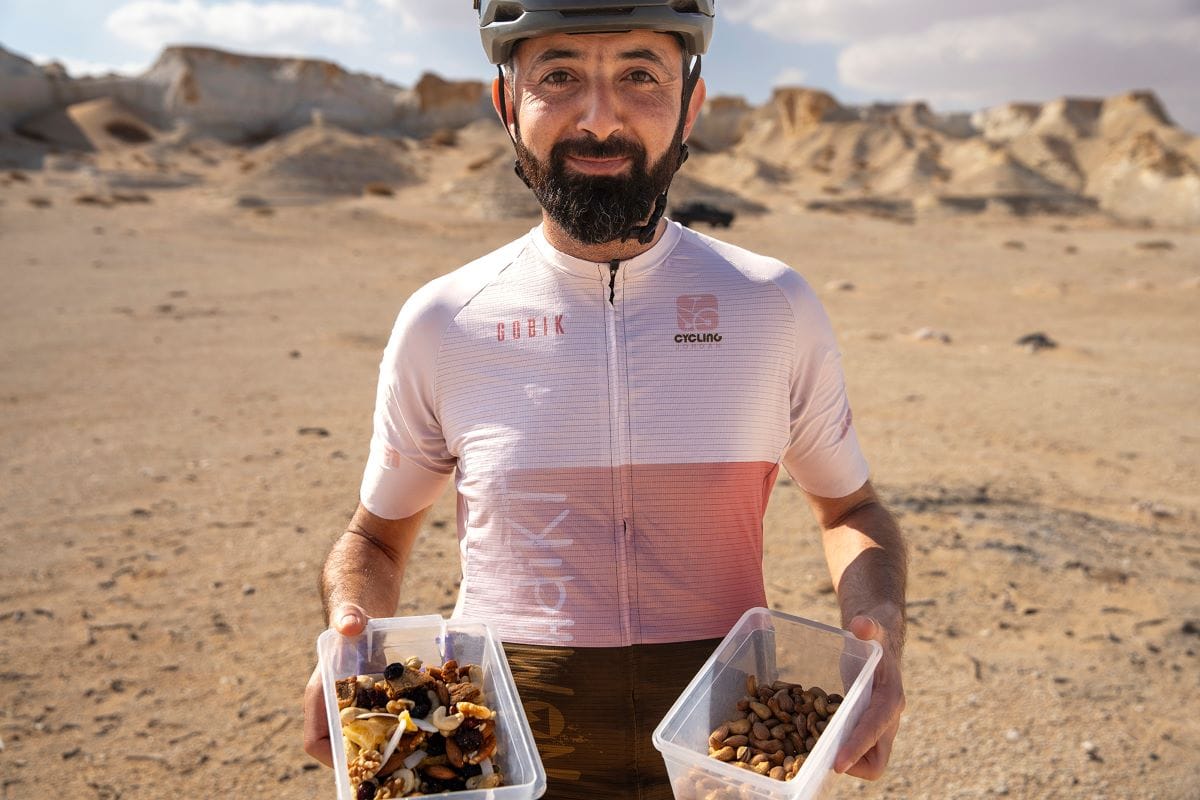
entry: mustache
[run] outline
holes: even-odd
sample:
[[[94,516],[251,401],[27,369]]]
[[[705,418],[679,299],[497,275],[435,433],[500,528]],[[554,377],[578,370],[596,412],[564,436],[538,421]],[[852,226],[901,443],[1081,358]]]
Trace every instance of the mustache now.
[[[597,159],[627,157],[638,159],[643,158],[645,154],[644,148],[635,142],[620,137],[614,136],[602,141],[594,138],[568,140],[560,141],[553,146],[551,154],[552,159],[559,159],[569,156]]]

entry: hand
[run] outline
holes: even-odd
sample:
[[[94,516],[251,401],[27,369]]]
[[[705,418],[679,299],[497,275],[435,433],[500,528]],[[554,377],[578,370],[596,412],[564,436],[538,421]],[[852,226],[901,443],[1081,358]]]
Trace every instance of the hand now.
[[[333,767],[329,728],[323,693],[323,686],[319,666],[313,672],[306,686],[304,696],[304,715],[303,740],[305,752],[326,766]],[[355,636],[361,633],[366,625],[367,615],[360,607],[353,605],[344,605],[334,609],[331,616],[335,621],[332,627],[344,636]]]
[[[883,647],[883,655],[876,669],[870,703],[847,740],[838,751],[834,764],[835,771],[868,780],[876,780],[882,776],[889,760],[894,739],[898,731],[900,717],[906,703],[902,683],[899,657],[894,647],[889,644],[887,631],[881,623],[869,616],[855,616],[847,629],[859,639],[878,641]]]

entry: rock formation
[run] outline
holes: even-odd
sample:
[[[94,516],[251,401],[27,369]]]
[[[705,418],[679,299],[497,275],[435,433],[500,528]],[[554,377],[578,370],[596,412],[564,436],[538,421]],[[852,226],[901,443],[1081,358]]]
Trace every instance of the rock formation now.
[[[739,97],[714,97],[703,107],[692,135],[693,157],[676,186],[671,199],[703,199],[751,212],[787,201],[834,209],[899,209],[909,219],[928,209],[964,211],[1001,207],[1016,213],[1105,213],[1117,219],[1200,226],[1200,138],[1176,127],[1154,93],[1140,90],[1108,98],[1063,98],[1045,103],[1011,103],[968,114],[938,114],[922,101],[848,107],[823,90],[781,86],[758,108]],[[0,137],[8,137],[0,159],[11,165],[38,164],[37,142],[81,152],[106,152],[144,143],[167,149],[207,138],[235,146],[258,145],[239,177],[240,190],[281,196],[358,194],[367,182],[396,187],[418,180],[443,179],[450,199],[490,216],[537,213],[525,187],[511,174],[511,146],[494,117],[487,84],[476,81],[450,81],[427,73],[410,89],[321,60],[238,55],[209,48],[170,46],[143,75],[72,78],[59,66],[41,67],[0,48]],[[397,140],[423,139],[431,146],[415,154]]]

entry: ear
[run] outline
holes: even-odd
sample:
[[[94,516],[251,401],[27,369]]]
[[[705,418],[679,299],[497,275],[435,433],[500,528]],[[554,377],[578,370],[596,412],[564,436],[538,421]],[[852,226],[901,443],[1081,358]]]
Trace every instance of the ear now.
[[[689,137],[706,98],[706,86],[703,76],[698,81],[693,91],[683,131],[683,139],[685,140]]]
[[[499,77],[492,79],[492,101],[498,117],[501,115],[500,93],[506,90],[504,84]],[[506,118],[501,118],[502,123],[507,127],[511,128],[514,117],[514,110],[510,102],[505,102]]]

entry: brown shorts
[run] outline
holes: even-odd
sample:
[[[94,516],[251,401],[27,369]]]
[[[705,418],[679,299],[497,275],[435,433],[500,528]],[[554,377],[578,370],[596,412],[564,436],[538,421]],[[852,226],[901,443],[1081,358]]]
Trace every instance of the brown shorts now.
[[[709,640],[616,648],[571,648],[507,644],[503,645],[548,778],[547,800],[604,800],[608,798],[651,800],[671,800],[672,792],[663,759],[650,740],[654,729],[721,640]]]

